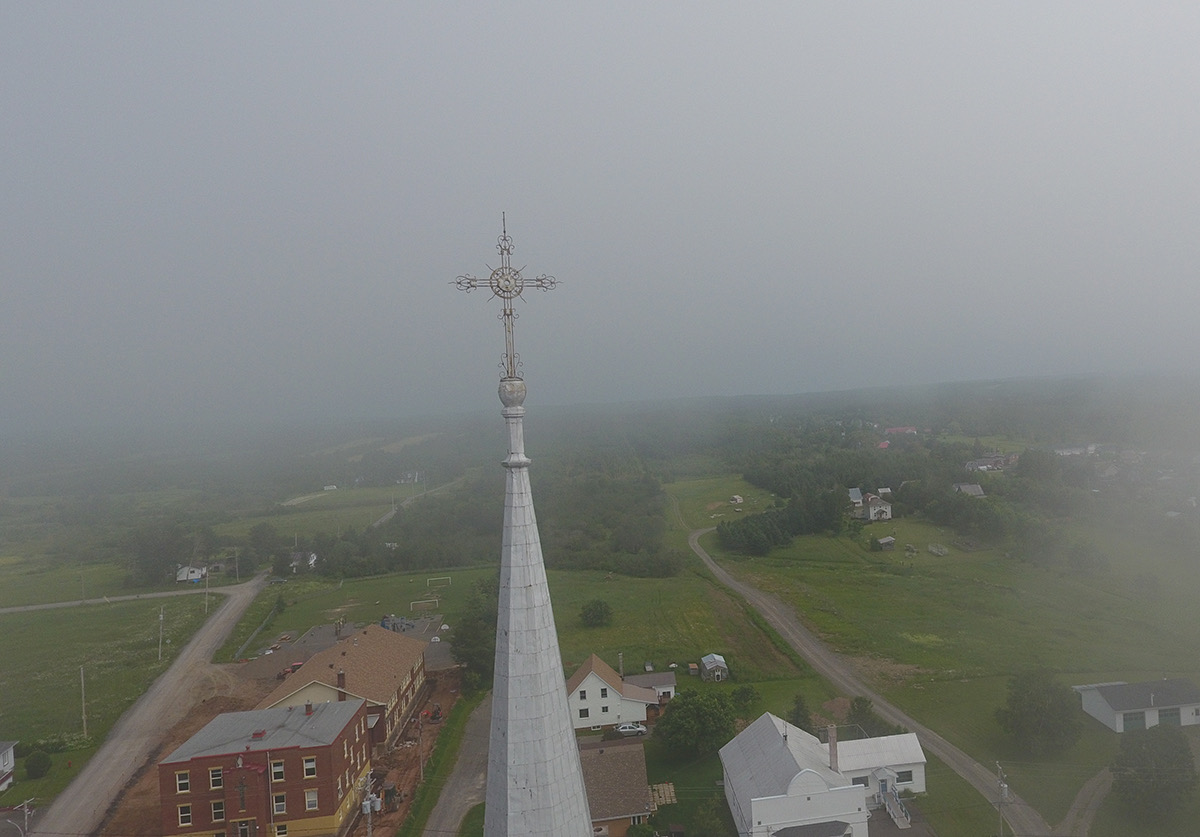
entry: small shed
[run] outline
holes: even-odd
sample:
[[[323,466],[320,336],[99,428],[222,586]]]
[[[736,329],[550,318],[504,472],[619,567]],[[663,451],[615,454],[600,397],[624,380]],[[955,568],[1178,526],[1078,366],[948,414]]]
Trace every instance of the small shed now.
[[[711,681],[719,682],[729,678],[729,669],[723,656],[714,653],[710,653],[702,657],[700,665],[702,680]]]
[[[896,541],[895,537],[889,536],[878,539],[879,546],[882,551],[889,551],[894,550]]]
[[[197,582],[206,577],[207,573],[206,568],[191,566],[178,566],[176,574],[176,582]]]

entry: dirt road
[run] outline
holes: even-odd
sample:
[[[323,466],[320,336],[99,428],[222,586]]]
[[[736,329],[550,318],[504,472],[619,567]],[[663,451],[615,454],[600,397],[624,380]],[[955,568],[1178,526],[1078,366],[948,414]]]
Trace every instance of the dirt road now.
[[[219,588],[228,597],[182,650],[176,660],[120,719],[98,751],[31,829],[31,835],[62,837],[66,835],[90,835],[97,831],[108,808],[116,801],[124,787],[155,752],[167,730],[179,721],[196,700],[197,689],[204,689],[210,681],[212,668],[209,662],[266,581],[265,573],[241,585]]]
[[[443,837],[457,833],[467,812],[474,806],[485,802],[487,766],[492,698],[490,693],[476,708],[468,720],[454,769],[440,793],[437,804],[426,822],[423,837]]]
[[[851,663],[832,650],[800,624],[792,608],[777,598],[736,580],[719,567],[699,543],[700,537],[715,530],[711,527],[690,531],[689,545],[719,581],[739,594],[762,614],[775,630],[821,675],[846,695],[867,697],[871,700],[877,713],[891,723],[900,725],[917,734],[924,748],[935,755],[974,787],[988,800],[995,801],[997,794],[997,779],[995,773],[985,768],[939,735],[905,714],[864,683]],[[1010,801],[1005,801],[1003,815],[1017,837],[1049,837],[1053,830],[1034,809],[1010,792]],[[683,522],[676,507],[676,516]]]

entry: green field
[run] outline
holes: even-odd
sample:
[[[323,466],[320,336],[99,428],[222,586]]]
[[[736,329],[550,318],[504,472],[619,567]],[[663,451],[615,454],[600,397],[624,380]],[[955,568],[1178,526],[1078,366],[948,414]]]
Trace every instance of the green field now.
[[[25,780],[22,767],[17,768],[17,782],[0,796],[0,805],[14,804],[32,795],[43,805],[65,787],[100,744],[118,718],[167,667],[205,618],[203,595],[127,601],[21,613],[0,614],[0,686],[0,711],[6,738],[16,738],[27,744],[46,739],[62,739],[65,749],[53,754],[53,766],[48,776],[32,781]],[[159,657],[159,608],[163,613],[162,661]],[[86,697],[87,739],[83,739],[83,697]],[[210,609],[220,604],[220,596],[212,597]]]
[[[857,542],[848,537],[806,536],[764,558],[723,557],[714,535],[707,536],[705,546],[735,576],[792,602],[805,622],[839,650],[857,659],[873,686],[919,720],[931,726],[985,765],[1002,760],[1012,787],[1054,824],[1064,815],[1082,784],[1110,762],[1117,749],[1117,737],[1089,718],[1079,743],[1052,759],[1032,763],[1012,748],[994,720],[994,709],[1003,703],[1008,675],[1032,667],[1049,667],[1067,684],[1177,676],[1198,677],[1192,650],[1200,639],[1191,592],[1200,580],[1195,562],[1165,541],[1156,543],[1153,530],[1132,532],[1118,522],[1097,522],[1086,530],[1112,554],[1123,556],[1103,572],[1086,575],[1014,561],[997,548],[968,551],[952,546],[945,557],[929,553],[929,543],[953,544],[954,535],[921,521],[899,520],[869,525]],[[1149,573],[1177,580],[1177,586],[1155,588],[1151,607],[1137,585]],[[883,553],[869,551],[868,538],[895,534],[899,549]],[[692,493],[681,508],[695,510],[700,504]],[[917,547],[916,553],[904,553],[907,542]]]

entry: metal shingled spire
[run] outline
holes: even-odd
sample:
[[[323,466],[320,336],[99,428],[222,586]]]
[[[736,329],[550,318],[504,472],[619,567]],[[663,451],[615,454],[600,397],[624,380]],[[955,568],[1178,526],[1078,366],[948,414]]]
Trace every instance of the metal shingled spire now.
[[[454,284],[466,292],[485,285],[502,300],[506,347],[499,392],[509,433],[508,455],[503,464],[506,470],[506,489],[484,829],[485,837],[547,837],[565,835],[588,837],[592,829],[577,744],[569,712],[564,676],[536,519],[523,440],[525,385],[519,374],[520,361],[513,344],[514,301],[527,286],[550,291],[558,282],[546,274],[528,281],[509,263],[513,246],[502,219],[502,234],[497,242],[502,261],[485,283],[468,274],[458,277]]]

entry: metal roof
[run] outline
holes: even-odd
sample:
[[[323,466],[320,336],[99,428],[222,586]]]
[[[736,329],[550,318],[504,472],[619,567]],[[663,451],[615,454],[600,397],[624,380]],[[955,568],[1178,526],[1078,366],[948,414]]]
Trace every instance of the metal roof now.
[[[1114,711],[1129,711],[1160,707],[1174,707],[1187,705],[1200,704],[1200,688],[1187,679],[1165,679],[1151,682],[1113,684],[1096,686],[1096,690]]]
[[[925,764],[926,758],[915,733],[906,733],[897,735],[852,740],[838,741],[837,746],[839,771],[843,772],[909,764]],[[824,747],[828,751],[827,743]]]
[[[198,758],[247,752],[325,746],[333,743],[365,703],[361,699],[336,702],[314,704],[312,714],[307,714],[305,707],[286,707],[226,713],[217,716],[160,763],[176,763]]]

